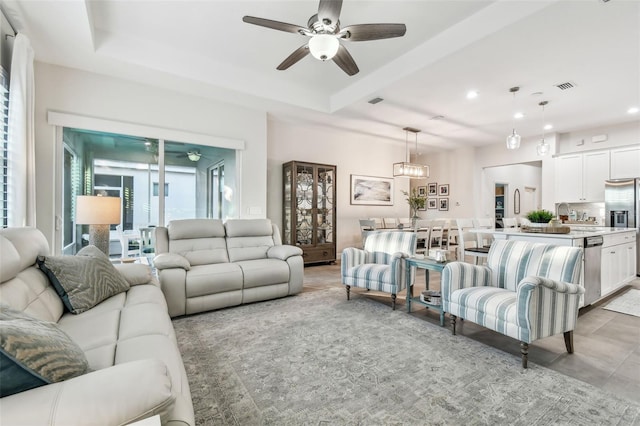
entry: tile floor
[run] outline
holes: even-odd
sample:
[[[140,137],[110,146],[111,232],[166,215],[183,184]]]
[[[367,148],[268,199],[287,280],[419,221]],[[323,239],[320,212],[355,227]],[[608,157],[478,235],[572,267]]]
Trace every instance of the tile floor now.
[[[580,311],[577,328],[574,332],[574,354],[567,354],[562,335],[541,339],[531,344],[529,350],[530,361],[591,384],[633,401],[640,403],[640,318],[603,309],[609,300],[633,288],[640,289],[640,277],[610,297]],[[456,334],[476,340],[516,355],[520,356],[519,342],[490,330],[485,329],[468,321],[462,322],[458,321]],[[342,286],[340,280],[340,268],[338,264],[310,266],[305,268],[305,284],[304,291],[311,291],[328,286]],[[434,324],[439,324],[439,314],[413,303],[411,315]],[[361,289],[352,289],[353,292],[391,306],[391,300],[388,294],[377,292],[367,292]],[[425,289],[424,271],[418,271],[414,295]],[[440,276],[433,271],[430,275],[430,289],[438,289]],[[397,298],[397,309],[404,309],[404,292]],[[449,327],[448,315],[445,319],[445,326]]]

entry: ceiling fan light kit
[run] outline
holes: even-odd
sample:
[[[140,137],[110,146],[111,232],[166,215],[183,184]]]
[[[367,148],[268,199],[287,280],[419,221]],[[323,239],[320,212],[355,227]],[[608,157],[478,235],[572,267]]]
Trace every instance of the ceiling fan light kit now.
[[[354,42],[384,39],[404,36],[406,32],[406,26],[402,24],[365,24],[351,25],[341,29],[339,18],[342,4],[342,0],[320,0],[317,14],[311,16],[307,24],[307,28],[288,23],[250,16],[243,16],[243,22],[285,32],[295,33],[310,38],[308,43],[298,48],[277,66],[277,70],[285,70],[310,54],[320,61],[332,60],[349,76],[355,75],[359,70],[354,60],[346,48],[339,41],[346,40]]]
[[[308,44],[310,52],[316,59],[323,61],[331,59],[336,55],[340,46],[338,39],[335,36],[327,34],[319,34],[311,37]]]
[[[416,157],[418,153],[417,148],[417,134],[421,130],[409,127],[404,128],[406,138],[405,147],[406,161],[393,164],[393,177],[422,178],[428,178],[430,171],[428,166],[421,164],[410,162],[408,144],[408,137],[409,133],[414,133],[415,137]]]

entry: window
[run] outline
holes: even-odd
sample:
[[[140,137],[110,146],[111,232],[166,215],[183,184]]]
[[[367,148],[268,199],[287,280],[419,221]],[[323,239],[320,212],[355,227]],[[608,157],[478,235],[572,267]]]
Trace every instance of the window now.
[[[154,182],[153,185],[153,196],[159,196],[159,184],[158,182]],[[164,185],[164,196],[167,197],[168,197],[169,193],[169,185],[170,184],[166,183]]]
[[[0,210],[1,217],[0,227],[8,227],[9,212],[8,197],[8,154],[9,150],[8,131],[9,80],[8,75],[4,68],[0,67],[0,110],[1,129],[0,140],[0,169],[1,173],[0,190]]]

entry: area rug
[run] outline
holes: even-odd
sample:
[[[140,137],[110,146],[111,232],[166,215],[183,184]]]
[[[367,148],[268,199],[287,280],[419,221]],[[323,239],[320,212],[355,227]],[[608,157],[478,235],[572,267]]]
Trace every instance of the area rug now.
[[[640,290],[636,289],[630,289],[630,290],[617,297],[607,304],[603,309],[614,311],[626,314],[635,316],[640,317]]]
[[[343,288],[327,288],[277,300],[241,306],[177,319],[174,324],[189,379],[197,425],[507,425],[608,424],[623,425],[640,424],[640,406],[610,393],[530,362],[528,370],[521,369],[520,358],[462,336],[452,336],[450,330],[423,321],[357,294],[347,302]]]

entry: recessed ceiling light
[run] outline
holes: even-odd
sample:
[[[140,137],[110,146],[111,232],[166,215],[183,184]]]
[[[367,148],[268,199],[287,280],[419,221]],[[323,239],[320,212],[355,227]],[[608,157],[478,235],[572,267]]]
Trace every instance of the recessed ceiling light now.
[[[466,98],[469,99],[473,99],[477,98],[479,94],[478,91],[474,90],[469,90],[471,91],[467,92]]]
[[[629,108],[627,112],[630,114],[635,114],[639,112],[640,110],[638,107],[633,107]]]
[[[517,119],[522,119],[525,115],[525,114],[521,112],[517,112],[514,114],[514,118]]]
[[[549,130],[553,128],[553,125],[549,124],[547,124],[544,126],[544,130]]]

